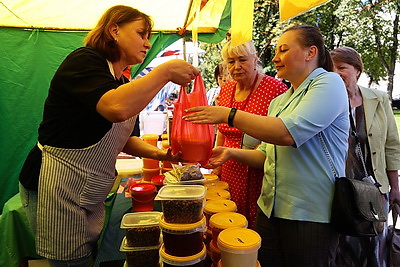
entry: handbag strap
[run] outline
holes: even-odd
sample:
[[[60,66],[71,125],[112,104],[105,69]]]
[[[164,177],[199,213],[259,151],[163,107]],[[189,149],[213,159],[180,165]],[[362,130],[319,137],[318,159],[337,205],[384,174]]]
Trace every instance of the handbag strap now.
[[[330,156],[330,154],[328,150],[324,138],[323,140],[322,132],[319,132],[318,135],[323,148],[325,154],[327,158],[331,168],[332,172],[333,173],[335,178],[338,178],[339,176],[337,171]]]
[[[349,102],[349,114],[351,129],[351,135],[353,135],[356,143],[355,147],[355,151],[357,156],[361,162],[363,169],[365,177],[367,177],[369,176],[367,171],[364,158],[361,147],[361,144],[357,134],[356,126],[355,125],[353,116],[351,110],[351,106]],[[374,182],[376,182],[375,180]]]

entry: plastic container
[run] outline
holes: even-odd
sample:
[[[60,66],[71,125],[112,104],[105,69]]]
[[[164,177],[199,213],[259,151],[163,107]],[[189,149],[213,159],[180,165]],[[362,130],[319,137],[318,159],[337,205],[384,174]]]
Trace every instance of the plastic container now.
[[[203,240],[204,234],[206,230],[206,223],[204,215],[200,221],[195,223],[187,224],[173,224],[165,222],[163,215],[160,221],[160,226],[163,236],[164,245],[166,253],[173,256],[184,257],[189,256],[200,253],[202,251],[204,244]]]
[[[163,184],[165,177],[165,175],[155,175],[157,176],[153,176],[151,180],[151,183],[155,185],[158,192],[164,184]]]
[[[206,217],[207,225],[208,227],[210,217],[215,214],[221,212],[235,212],[237,211],[237,207],[236,203],[231,200],[221,199],[217,200],[211,200],[206,202],[204,209],[204,213]]]
[[[162,148],[166,149],[170,148],[170,145],[169,140],[165,139],[162,139],[161,144]],[[164,138],[164,134],[163,133],[162,138]]]
[[[155,246],[159,245],[160,241],[160,236],[161,231],[159,226],[159,222],[162,214],[163,213],[154,211],[152,212],[146,212],[128,213],[124,215],[122,219],[120,228],[125,229],[127,246],[132,247],[138,247]]]
[[[129,247],[126,242],[126,238],[125,236],[121,244],[120,251],[125,252],[126,258],[126,263],[128,267],[158,267],[160,259],[159,255],[159,251],[161,244],[156,245],[158,246],[138,247]]]
[[[254,231],[250,229],[244,228],[229,228],[220,232],[218,236],[218,247],[221,251],[221,257],[222,263],[224,267],[244,267],[257,266],[257,258],[258,250],[261,245],[261,237]]]
[[[220,189],[229,190],[229,186],[227,182],[218,180],[211,180],[207,181],[207,179],[204,183],[204,186],[208,189],[212,188],[216,188]]]
[[[214,174],[203,174],[204,178],[205,176],[206,181],[215,181],[219,180],[219,179],[218,175]]]
[[[169,254],[165,252],[165,245],[161,246],[160,251],[160,257],[164,267],[186,266],[189,267],[205,267],[204,262],[204,261],[206,257],[206,248],[204,244],[202,249],[201,252],[197,253],[197,254],[185,257],[178,257],[170,255]],[[145,267],[145,265],[142,266]]]
[[[161,137],[163,141],[166,140],[168,141],[168,134],[162,134]],[[168,142],[168,144],[169,144],[169,143]]]
[[[203,217],[204,198],[206,190],[204,186],[198,185],[166,185],[161,188],[157,195],[155,199],[161,201],[162,211],[163,209],[164,220],[168,223],[180,223],[182,224],[195,223],[201,220]]]
[[[160,161],[148,158],[142,158],[143,162],[143,168],[146,169],[155,169],[160,168]]]
[[[144,134],[143,136],[142,134],[142,139],[147,143],[157,147],[157,143],[159,138],[159,135],[155,134]]]
[[[148,112],[142,115],[141,120],[143,123],[143,134],[154,134],[159,135],[163,134],[166,127],[167,114],[163,112],[159,111],[151,111],[153,112]]]
[[[209,224],[209,229],[211,230],[212,234],[212,242],[214,242],[214,245],[217,245],[217,239],[220,232],[226,229],[234,227],[238,227],[247,228],[248,224],[248,222],[245,216],[241,214],[234,212],[221,212],[215,214],[210,217]]]
[[[207,247],[209,243],[210,243],[212,239],[212,231],[209,229],[207,229],[204,235],[204,242],[206,245]]]
[[[154,207],[154,200],[157,193],[156,186],[150,183],[135,183],[130,186],[128,190],[131,195],[132,199],[132,211],[136,212],[140,212],[153,211]]]
[[[206,201],[212,200],[225,199],[230,199],[231,196],[229,191],[223,189],[217,188],[208,188],[206,192],[206,193],[205,197]]]
[[[143,168],[142,170],[143,174],[142,172],[142,177],[143,181],[151,182],[152,177],[153,177],[160,174],[160,168],[150,169]]]
[[[218,247],[216,243],[215,245],[212,241],[209,245],[210,252],[210,256],[212,261],[214,265],[217,265],[221,258],[221,251]]]
[[[217,267],[224,267],[225,265],[224,266],[221,259],[218,263]],[[254,267],[261,267],[260,263],[258,262],[260,261],[257,261],[257,265]]]

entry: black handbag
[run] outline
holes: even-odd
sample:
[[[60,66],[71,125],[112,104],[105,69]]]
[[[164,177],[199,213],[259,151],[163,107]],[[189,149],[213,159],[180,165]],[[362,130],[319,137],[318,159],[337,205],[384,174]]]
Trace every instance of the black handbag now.
[[[359,237],[366,237],[375,236],[382,233],[387,216],[384,210],[380,192],[378,188],[380,184],[376,182],[372,176],[368,176],[364,161],[360,144],[356,134],[354,123],[351,114],[350,119],[352,128],[352,132],[355,136],[356,144],[356,153],[360,159],[363,165],[365,177],[360,180],[346,177],[339,177],[331,159],[324,140],[321,133],[318,133],[335,178],[335,187],[331,213],[331,224],[341,234]]]

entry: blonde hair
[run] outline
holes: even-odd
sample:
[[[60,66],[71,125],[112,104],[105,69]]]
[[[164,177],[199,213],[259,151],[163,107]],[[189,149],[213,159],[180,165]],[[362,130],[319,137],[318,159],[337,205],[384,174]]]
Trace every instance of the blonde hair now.
[[[256,55],[257,53],[256,49],[252,40],[233,47],[231,41],[228,41],[222,49],[221,53],[222,59],[226,62],[229,57],[236,56],[243,56]]]

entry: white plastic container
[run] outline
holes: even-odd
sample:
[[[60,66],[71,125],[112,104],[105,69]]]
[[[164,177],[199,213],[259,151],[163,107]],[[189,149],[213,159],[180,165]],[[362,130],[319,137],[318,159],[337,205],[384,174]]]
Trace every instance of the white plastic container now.
[[[178,223],[185,224],[195,223],[199,221],[203,218],[203,209],[205,200],[204,199],[206,191],[205,187],[200,185],[166,185],[161,188],[156,197],[155,200],[160,200],[163,212],[164,219],[167,223],[180,224]]]
[[[156,246],[140,247],[131,247],[127,246],[126,239],[125,237],[121,244],[120,251],[125,252],[126,258],[126,265],[129,267],[158,267],[160,262],[159,251],[161,244]]]
[[[141,118],[143,125],[143,132],[140,134],[154,134],[159,135],[163,134],[166,128],[167,114],[163,112],[159,111],[152,111],[154,112],[141,113]]]
[[[127,246],[134,247],[138,247],[155,246],[159,245],[160,241],[161,231],[159,226],[159,222],[162,214],[161,212],[154,211],[152,212],[144,212],[128,213],[124,215],[122,219],[120,228],[125,229],[126,233],[126,238]]]
[[[254,231],[250,229],[238,227],[236,228],[229,228],[224,230],[219,233],[218,238],[218,247],[221,251],[221,259],[223,267],[256,267],[258,264],[257,260],[258,250],[261,245],[261,237]]]

